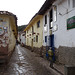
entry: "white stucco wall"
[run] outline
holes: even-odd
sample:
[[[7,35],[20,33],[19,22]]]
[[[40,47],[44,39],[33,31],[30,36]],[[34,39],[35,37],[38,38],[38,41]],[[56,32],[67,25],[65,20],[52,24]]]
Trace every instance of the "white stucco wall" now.
[[[54,43],[56,48],[58,48],[60,46],[75,47],[75,36],[74,31],[75,33],[75,28],[73,29],[67,30],[67,19],[72,17],[75,16],[75,8],[72,7],[72,0],[70,0],[70,7],[68,7],[69,5],[68,4],[68,0],[65,0],[59,4],[56,4],[57,8],[57,21],[53,23],[53,26],[57,25],[58,26],[58,30],[53,32],[54,36]],[[60,12],[62,15],[59,15]],[[67,14],[67,10],[68,8],[68,12]],[[60,0],[58,0],[58,1],[59,1]]]
[[[21,45],[23,42],[24,46],[26,43],[25,34],[24,36],[22,35],[26,33],[22,33],[21,36]]]
[[[48,11],[44,14],[43,19],[43,46],[49,46],[49,34],[50,36],[49,31],[49,12]],[[47,31],[44,30],[45,20],[45,15],[47,15],[47,22],[46,27],[47,25]],[[45,41],[45,36],[47,36],[47,44]]]
[[[58,0],[52,4],[57,6],[57,21],[55,22],[53,22],[53,27],[52,31],[53,29],[54,39],[54,44],[57,49],[59,46],[75,47],[75,40],[74,42],[75,38],[74,40],[75,35],[74,32],[75,32],[75,28],[73,29],[67,30],[67,19],[72,17],[75,16],[75,8],[73,8],[73,4],[72,0],[70,0],[70,1],[70,5],[68,4],[69,2],[68,3],[69,0],[59,0],[61,1]],[[47,42],[48,40],[47,45],[45,41],[45,36],[49,36],[50,35],[49,32],[49,13],[50,9],[44,14],[43,19],[43,46],[49,45],[49,41],[47,37]],[[45,17],[46,14],[47,16],[47,32],[44,31]],[[57,26],[57,30],[55,32],[54,30],[54,26]],[[61,14],[63,15],[60,15]]]

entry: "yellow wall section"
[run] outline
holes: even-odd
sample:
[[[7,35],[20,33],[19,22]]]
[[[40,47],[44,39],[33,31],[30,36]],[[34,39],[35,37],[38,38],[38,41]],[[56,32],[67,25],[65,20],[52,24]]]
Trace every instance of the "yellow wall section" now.
[[[0,15],[0,18],[2,18],[5,21],[5,24],[3,25],[4,27],[8,27],[7,30],[8,31],[8,52],[10,52],[13,51],[14,48],[16,43],[16,39],[15,36],[12,30],[14,29],[17,32],[15,29],[17,28],[14,26],[14,28],[12,28],[13,27],[13,23],[15,25],[15,22],[14,21],[11,23],[10,16],[7,16],[7,15]],[[0,22],[0,25],[3,24]],[[12,17],[13,17],[13,16]],[[14,20],[14,19],[13,19]]]
[[[11,50],[12,52],[14,48],[16,43],[16,39],[14,35],[14,32],[12,31],[12,27],[14,23],[11,23],[10,19],[9,21],[10,21],[9,25],[10,23],[9,32],[9,49],[8,49],[10,53]]]
[[[32,35],[32,26],[28,29],[28,34],[26,29],[26,45],[31,46],[32,46],[32,38],[33,40],[33,47],[39,47],[40,48],[42,46],[43,42],[43,18],[41,17],[37,18],[32,24],[30,25],[33,25],[34,29],[34,31],[36,34],[34,34]],[[37,28],[37,23],[40,19],[40,26],[41,27]],[[39,33],[38,38],[38,42],[36,42],[36,37],[37,33],[38,33]],[[34,36],[35,38],[35,43],[34,40]],[[30,33],[31,35],[31,36],[29,35]],[[28,36],[27,37],[27,35],[28,35]]]

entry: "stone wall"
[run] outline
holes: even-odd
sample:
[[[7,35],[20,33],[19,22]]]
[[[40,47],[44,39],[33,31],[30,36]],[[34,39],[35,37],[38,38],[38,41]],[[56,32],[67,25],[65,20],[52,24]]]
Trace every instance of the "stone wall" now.
[[[57,48],[55,48],[55,57],[56,61],[55,61],[58,65],[59,63],[59,58],[58,60],[59,54],[59,52]]]
[[[32,47],[25,45],[24,47],[32,51]]]
[[[59,60],[59,63],[69,65],[75,65],[75,47],[70,47],[60,46],[57,51],[57,56],[56,54],[57,58],[58,62]]]
[[[75,47],[69,47],[61,46],[57,49],[56,47],[55,49],[55,53],[56,63],[60,64],[59,63],[61,64],[70,65],[75,65],[75,59],[74,61],[75,57]],[[41,48],[35,47],[31,48],[30,46],[25,46],[26,48],[36,53],[45,58],[46,56],[46,48],[49,48],[45,46],[39,47]]]
[[[26,48],[32,51],[33,52],[37,53],[38,54],[42,57],[45,57],[46,55],[46,48],[47,47],[43,46],[39,48],[37,47],[33,47],[33,48],[29,46],[25,45],[25,49]]]

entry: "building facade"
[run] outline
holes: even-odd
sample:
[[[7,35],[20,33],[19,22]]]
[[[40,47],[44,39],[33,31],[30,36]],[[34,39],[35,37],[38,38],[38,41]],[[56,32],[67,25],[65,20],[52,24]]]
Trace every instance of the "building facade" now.
[[[20,39],[21,39],[20,42],[22,46],[25,46],[26,43],[25,32],[21,32]]]
[[[41,21],[40,21],[42,28],[40,27],[41,28],[37,28],[37,21],[39,25],[39,19],[41,18],[38,18],[36,19],[37,16],[34,17],[30,22],[27,28],[25,29],[26,33],[26,45],[33,47],[31,48],[35,47],[38,47],[39,49],[42,45],[46,47],[47,46],[52,47],[55,49],[56,60],[57,61],[60,63],[64,64],[75,65],[75,50],[74,52],[75,48],[75,43],[74,39],[75,35],[74,36],[75,26],[75,0],[46,0],[45,2],[40,9],[38,13],[40,15],[42,15]],[[39,40],[37,44],[37,34],[38,32],[38,36],[40,41]],[[45,47],[45,52],[43,47],[42,50],[43,51],[44,51],[45,53],[46,49]]]
[[[61,0],[62,1],[56,0],[58,1],[55,1],[53,5],[55,5],[57,8],[57,21],[55,22],[53,22],[53,33],[55,37],[54,40],[55,47],[58,52],[58,56],[59,54],[58,58],[59,62],[65,64],[75,65],[75,59],[74,61],[75,57],[75,50],[74,52],[75,48],[75,41],[74,40],[75,34],[73,34],[75,31],[75,18],[74,20],[75,16],[75,0],[63,0],[65,1]]]
[[[5,62],[10,56],[14,49],[16,44],[17,34],[18,33],[17,30],[17,19],[16,15],[13,14],[7,11],[0,11],[0,62]]]
[[[36,14],[31,20],[28,25],[25,29],[24,31],[26,31],[26,46],[28,46],[33,52],[35,49],[35,52],[39,53],[40,51],[41,46],[42,48],[43,42],[43,38],[42,40],[43,36],[43,20],[42,15],[40,15]]]
[[[45,40],[47,40],[44,38],[48,35],[50,35],[49,31],[52,31],[52,33],[54,36],[54,43],[53,41],[55,49],[56,59],[57,61],[58,59],[59,63],[66,64],[75,65],[75,59],[74,61],[75,57],[75,50],[74,52],[75,48],[75,43],[74,39],[75,35],[73,34],[75,31],[75,1],[73,0],[59,0],[61,1],[57,0],[54,0],[54,1],[50,7],[49,5],[49,9],[45,12],[43,20],[44,32],[43,39],[45,42],[44,41],[43,45],[46,46]],[[46,33],[45,30],[46,29],[44,25],[46,22],[48,30]],[[47,21],[45,20],[46,18],[47,20]]]

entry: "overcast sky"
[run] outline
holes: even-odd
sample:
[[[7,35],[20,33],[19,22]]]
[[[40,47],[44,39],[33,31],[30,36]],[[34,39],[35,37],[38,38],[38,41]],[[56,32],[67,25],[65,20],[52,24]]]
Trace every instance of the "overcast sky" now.
[[[17,15],[18,19],[18,25],[23,25],[28,24],[31,19],[35,14],[36,13],[37,13],[45,1],[46,0],[1,0],[0,3],[0,11],[7,11],[11,12],[16,15]]]

